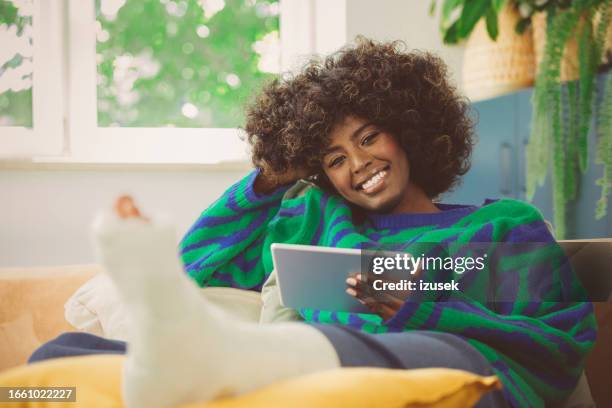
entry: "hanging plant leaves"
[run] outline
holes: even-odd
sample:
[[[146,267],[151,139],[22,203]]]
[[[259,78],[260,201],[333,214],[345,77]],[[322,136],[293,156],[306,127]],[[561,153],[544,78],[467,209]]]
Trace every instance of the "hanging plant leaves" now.
[[[496,14],[500,13],[506,2],[505,0],[492,0],[492,4],[494,11]]]
[[[608,198],[612,192],[612,74],[609,72],[605,83],[603,96],[599,110],[598,115],[597,148],[596,163],[603,165],[603,173],[601,178],[596,181],[596,184],[601,187],[601,192],[599,200],[597,201],[596,214],[596,219],[601,219],[607,214]]]
[[[487,11],[486,16],[486,25],[487,31],[491,39],[495,41],[498,36],[498,20],[497,15],[492,5]]]
[[[432,0],[430,4],[429,11],[429,15],[432,16],[435,14],[435,10],[437,5],[437,1],[436,0]]]
[[[523,34],[527,28],[531,25],[531,18],[524,18],[520,20],[519,21],[515,28],[516,33],[519,34]]]
[[[563,238],[566,232],[565,215],[567,199],[566,188],[566,155],[564,133],[561,125],[563,118],[562,114],[560,76],[562,55],[569,37],[578,21],[578,13],[570,9],[547,15],[546,42],[533,96],[534,114],[534,122],[527,152],[527,160],[528,178],[527,187],[528,197],[533,198],[536,183],[541,185],[548,169],[548,156],[552,150],[553,168],[552,176],[554,221],[557,238]]]
[[[578,81],[571,81],[566,84],[567,96],[566,109],[567,119],[562,126],[566,129],[567,139],[566,149],[567,153],[566,174],[566,183],[565,187],[567,196],[567,200],[573,200],[576,196],[576,176],[577,168],[576,163],[578,159],[578,141],[575,136],[577,133],[579,120],[578,87]]]
[[[597,150],[595,160],[597,164],[603,165],[602,177],[597,180],[596,184],[601,187],[600,197],[597,203],[595,216],[597,220],[606,216],[608,206],[609,196],[612,192],[612,74],[608,71],[603,90],[603,95],[597,116]],[[605,0],[599,9],[599,21],[596,29],[595,38],[596,53],[595,51],[596,64],[598,65],[604,52],[606,35],[610,27],[610,0]]]
[[[456,22],[450,22],[456,9],[463,5],[463,0],[445,0],[442,6],[441,21],[441,27],[442,31],[447,29]]]
[[[457,34],[458,23],[459,19],[455,16],[461,14],[459,9],[463,4],[463,0],[444,0],[442,3],[442,8],[440,22],[440,30],[443,35],[443,42],[447,44],[456,44],[460,39]],[[433,13],[437,3],[435,0],[431,3],[430,13]],[[453,16],[456,19],[453,21]]]
[[[458,42],[459,41],[458,34],[458,22],[455,22],[455,23],[451,25],[445,33],[444,37],[443,39],[444,43],[450,44],[454,44]]]
[[[581,171],[585,172],[588,166],[588,136],[592,114],[592,108],[596,69],[597,64],[599,60],[596,55],[597,51],[594,46],[593,37],[593,29],[591,21],[591,13],[586,13],[579,28],[578,38],[579,88],[579,103],[580,109],[578,131],[574,134],[578,142],[578,157]]]
[[[484,16],[487,10],[491,5],[491,0],[472,0],[474,1],[469,1],[464,4],[459,21],[458,34],[459,38],[467,38],[472,31],[477,22]]]

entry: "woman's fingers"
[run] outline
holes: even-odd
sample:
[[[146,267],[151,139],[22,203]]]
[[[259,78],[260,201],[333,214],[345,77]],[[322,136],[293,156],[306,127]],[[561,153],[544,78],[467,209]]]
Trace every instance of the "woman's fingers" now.
[[[346,280],[347,286],[346,293],[360,301],[361,303],[365,304],[364,302],[367,297],[369,297],[369,292],[359,277],[359,274],[351,274]]]
[[[346,280],[347,285],[358,293],[363,293],[362,299],[366,295],[393,306],[399,304],[401,305],[408,297],[410,293],[409,291],[401,291],[397,290],[393,291],[390,290],[386,291],[375,291],[370,284],[367,283],[365,277],[361,274],[354,274],[349,276]]]
[[[359,295],[357,291],[353,288],[350,287],[345,290],[346,293],[353,297],[355,297],[359,299]]]
[[[385,320],[388,320],[395,316],[399,309],[394,309],[384,304],[383,304],[379,306],[379,310],[378,314]]]
[[[367,297],[372,297],[372,291],[362,278],[360,274],[355,274],[350,276],[345,280],[348,286],[347,291],[348,294],[357,298],[363,300]]]
[[[383,318],[383,319],[387,320],[393,317],[397,313],[398,309],[397,310],[384,303],[377,301],[372,298],[367,298],[364,302],[365,305],[370,308],[373,313],[377,314]]]
[[[404,303],[406,301],[395,297],[392,297],[389,303],[392,308],[398,311],[402,306]]]
[[[384,305],[389,308],[396,312],[400,309],[404,302],[405,301],[393,295],[387,293],[381,292],[376,298],[375,296],[375,301],[382,305]]]
[[[354,274],[345,279],[348,286],[346,293],[355,298],[370,309],[374,313],[378,314],[385,319],[388,319],[395,315],[402,305],[404,300],[383,291],[374,292],[370,286],[365,281],[364,277],[360,274]]]

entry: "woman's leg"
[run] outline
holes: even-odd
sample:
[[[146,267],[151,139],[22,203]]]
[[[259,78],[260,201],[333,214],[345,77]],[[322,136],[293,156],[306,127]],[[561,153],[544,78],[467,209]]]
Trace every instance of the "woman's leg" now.
[[[429,331],[412,331],[395,333],[369,334],[345,326],[327,325],[315,325],[329,340],[333,345],[337,353],[342,367],[375,367],[397,369],[411,369],[439,367],[463,370],[483,376],[489,376],[494,375],[491,365],[480,352],[463,339],[453,334]],[[479,408],[502,408],[507,407],[503,393],[499,391],[493,391],[486,394],[474,407]]]
[[[134,218],[123,220],[110,216],[98,220],[94,228],[98,257],[115,283],[129,313],[130,325],[126,363],[124,367],[123,394],[127,407],[165,407],[185,403],[208,400],[223,395],[246,392],[278,380],[340,366],[333,346],[322,332],[306,324],[288,323],[263,326],[233,321],[200,296],[194,283],[185,274],[176,253],[176,234],[171,226],[150,223]]]
[[[124,354],[126,350],[126,343],[122,341],[108,339],[87,333],[77,332],[68,332],[60,335],[54,339],[43,344],[35,350],[28,360],[28,364],[49,359],[55,358],[97,354]]]

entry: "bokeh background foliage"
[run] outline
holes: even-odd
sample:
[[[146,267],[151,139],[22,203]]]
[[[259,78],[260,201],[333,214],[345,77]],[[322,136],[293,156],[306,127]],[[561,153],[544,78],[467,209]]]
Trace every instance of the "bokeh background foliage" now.
[[[95,0],[96,30],[97,98],[98,125],[104,127],[112,126],[133,127],[237,127],[243,124],[244,106],[263,84],[278,74],[280,65],[279,10],[278,0]],[[0,0],[0,33],[3,43],[10,46],[0,51],[0,125],[32,126],[32,74],[32,37],[31,33],[33,0]]]
[[[275,77],[280,62],[278,2],[266,0],[184,0],[180,1],[154,0],[115,1],[115,5],[105,5],[103,0],[97,0],[98,122],[100,126],[119,126],[236,127],[242,124],[244,106],[265,80]]]
[[[32,111],[32,37],[31,33],[32,21],[31,9],[26,2],[14,3],[8,0],[0,0],[0,42],[2,49],[0,49],[0,126],[21,126],[31,128],[33,124]]]

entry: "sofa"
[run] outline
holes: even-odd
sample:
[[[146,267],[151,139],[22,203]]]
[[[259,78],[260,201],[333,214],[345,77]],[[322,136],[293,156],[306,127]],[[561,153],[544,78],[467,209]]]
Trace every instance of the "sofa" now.
[[[66,331],[77,331],[66,320],[64,307],[66,302],[79,287],[102,271],[98,265],[73,265],[75,266],[29,268],[8,268],[0,269],[0,372],[25,363],[33,350],[43,343]],[[598,407],[612,407],[612,387],[609,386],[608,371],[612,364],[612,302],[599,302],[594,305],[599,328],[599,333],[596,345],[587,362],[585,373],[573,395],[564,406],[569,407],[584,407],[593,406],[593,400]],[[237,311],[237,313],[252,313]]]

